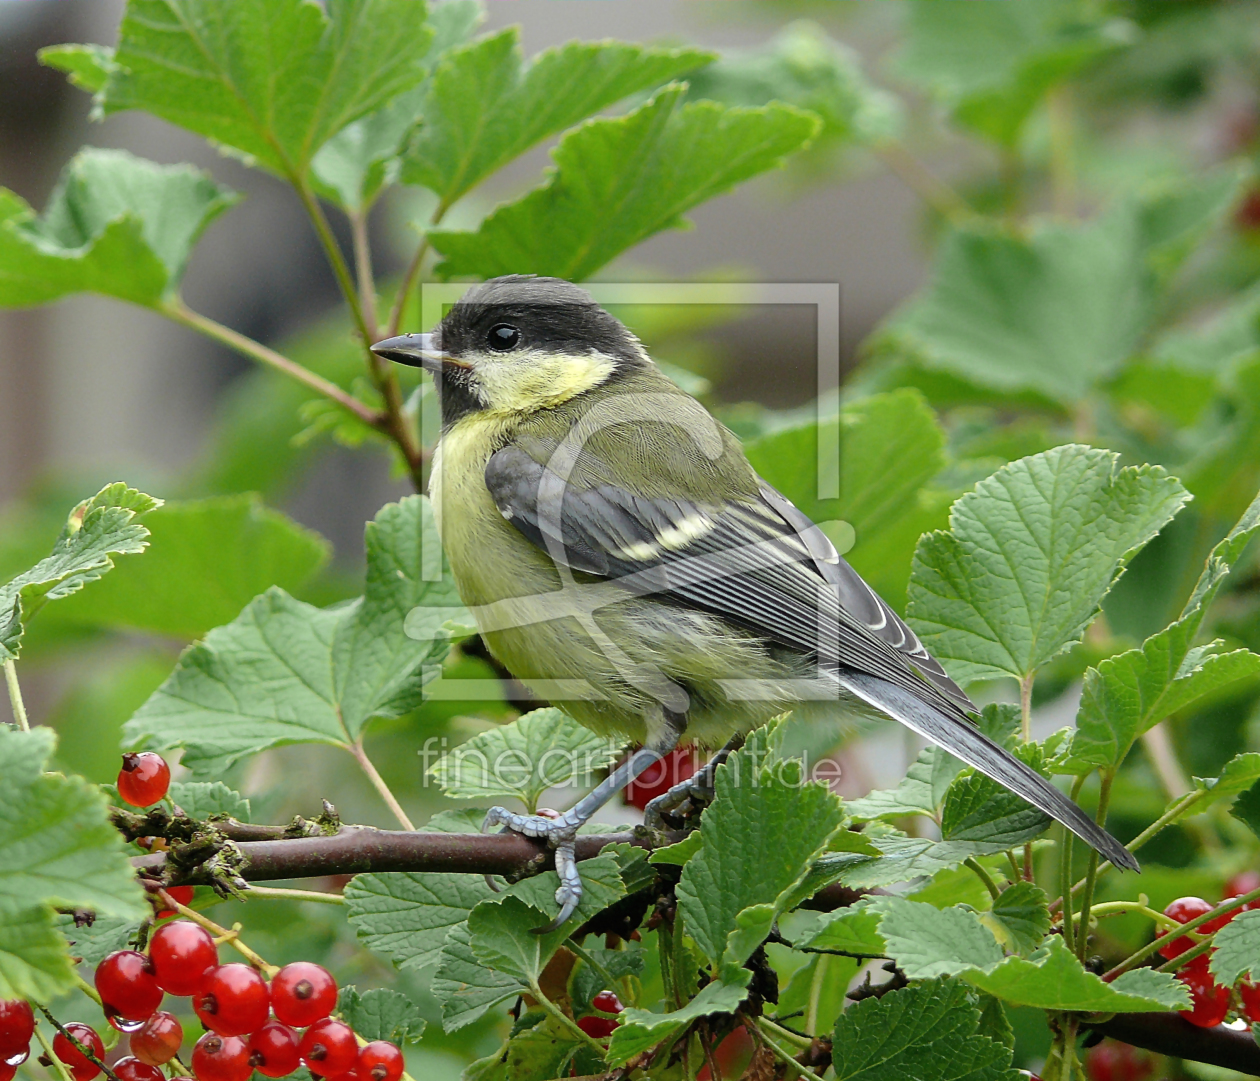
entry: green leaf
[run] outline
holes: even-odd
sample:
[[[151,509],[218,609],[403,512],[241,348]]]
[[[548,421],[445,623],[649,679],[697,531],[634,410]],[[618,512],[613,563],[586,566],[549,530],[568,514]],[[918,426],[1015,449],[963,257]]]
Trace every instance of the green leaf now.
[[[405,995],[393,989],[377,988],[360,992],[352,985],[342,986],[339,993],[336,1012],[344,1022],[352,1027],[357,1035],[369,1041],[386,1040],[398,1045],[418,1042],[424,1031],[426,1023],[417,1006]]]
[[[752,109],[728,108],[712,102],[682,103],[683,87],[670,85],[625,117],[592,120],[563,136],[553,153],[555,170],[543,186],[495,210],[475,233],[431,232],[432,246],[446,258],[436,269],[444,276],[490,277],[515,272],[551,275],[577,280],[585,279],[625,250],[661,230],[683,226],[683,213],[749,178],[774,167],[814,136],[819,122],[809,114],[778,104]]]
[[[461,922],[453,927],[442,947],[439,963],[430,988],[441,1003],[444,1030],[450,1033],[476,1021],[493,1005],[519,994],[522,988],[518,979],[487,966],[472,950],[470,933],[466,923]]]
[[[274,584],[292,592],[300,588],[327,562],[330,547],[327,541],[277,511],[266,508],[255,494],[245,494],[163,505],[144,520],[152,536],[145,560],[129,561],[100,585],[59,607],[56,619],[76,625],[127,627],[190,640],[234,619],[250,600]]]
[[[656,849],[648,857],[648,861],[653,864],[668,864],[676,866],[684,866],[702,847],[702,838],[699,830],[693,830],[682,841]]]
[[[949,532],[930,533],[919,542],[910,586],[909,617],[927,647],[962,682],[1003,675],[1024,677],[1077,641],[1100,610],[1102,598],[1135,553],[1159,531],[1189,498],[1183,486],[1158,466],[1120,467],[1118,454],[1070,444],[1010,463],[958,500],[951,512]]]
[[[570,979],[570,997],[575,1017],[593,1009],[592,1002],[597,994],[605,990],[617,991],[616,981],[628,975],[642,976],[644,966],[644,956],[637,944],[629,942],[624,949],[615,949],[593,946],[585,946],[586,951],[613,982],[606,982],[601,972],[583,960],[576,966]]]
[[[429,770],[446,795],[458,798],[492,798],[511,795],[523,801],[532,813],[543,793],[553,787],[572,783],[589,784],[593,773],[613,763],[622,753],[622,743],[595,734],[555,707],[549,707],[529,712],[513,722],[482,732],[441,758]]]
[[[45,905],[19,906],[6,899],[0,901],[0,996],[9,999],[29,997],[41,1001],[49,1001],[74,987],[74,972],[67,949],[66,940],[58,932],[53,911]]]
[[[1027,955],[1039,947],[1050,929],[1051,922],[1045,892],[1033,883],[1019,882],[1009,886],[995,899],[989,912],[980,914],[980,920],[994,935],[1002,946],[1012,952]]]
[[[367,575],[365,596],[354,604],[322,610],[296,600],[275,586],[250,603],[233,623],[217,628],[183,654],[174,672],[124,727],[124,741],[131,746],[186,747],[182,762],[200,776],[214,775],[241,758],[273,746],[307,741],[349,747],[372,717],[396,717],[420,704],[423,684],[435,675],[448,647],[445,635],[421,641],[406,636],[402,627],[409,612],[426,601],[451,604],[454,591],[448,576],[437,582],[423,581],[425,543],[436,545],[428,500],[414,495],[384,507],[367,529]]]
[[[791,1023],[812,1036],[828,1036],[846,1003],[845,993],[862,964],[853,958],[822,954],[811,956],[805,964],[794,971],[780,992],[778,1014],[786,1017],[800,1010],[802,1015]]]
[[[879,932],[881,914],[871,909],[864,901],[837,915],[824,915],[815,931],[797,942],[796,946],[819,950],[832,950],[861,957],[880,957],[885,955],[885,943]]]
[[[345,127],[324,144],[312,160],[312,175],[321,193],[337,202],[349,212],[358,213],[370,207],[383,188],[397,180],[401,166],[399,156],[410,134],[423,122],[427,82],[406,91],[382,107]],[[485,15],[478,0],[444,0],[432,8],[428,17],[433,34],[425,59],[426,73],[431,79],[432,64],[448,50],[466,41]]]
[[[128,948],[140,926],[141,919],[97,915],[90,924],[76,926],[74,918],[71,914],[57,914],[56,922],[70,949],[71,956],[81,958],[84,963],[94,967],[109,954],[118,950]]]
[[[1246,825],[1255,834],[1260,837],[1260,782],[1239,795],[1230,809],[1230,814]]]
[[[1144,642],[1140,647],[1107,659],[1086,671],[1082,699],[1069,758],[1063,763],[1064,772],[1081,772],[1096,768],[1112,769],[1123,761],[1135,741],[1153,726],[1211,691],[1260,672],[1260,656],[1243,649],[1219,653],[1219,640],[1196,648],[1193,644],[1207,611],[1237,558],[1260,527],[1260,496],[1256,497],[1228,535],[1214,547],[1179,619]]]
[[[1091,12],[1075,6],[967,5],[956,13],[931,4],[909,6],[905,42],[894,63],[899,76],[931,91],[951,112],[956,121],[1009,149],[1017,146],[1028,119],[1054,85],[1068,79],[1093,62],[1135,40],[1137,29],[1128,21],[1109,17],[1101,8]]]
[[[747,455],[756,470],[826,531],[847,559],[881,595],[895,603],[904,593],[916,542],[924,531],[945,525],[947,512],[942,500],[924,490],[945,465],[945,436],[935,415],[918,390],[902,389],[844,404],[837,416],[771,433],[747,444]],[[820,466],[818,443],[820,436],[830,441],[838,438],[840,449],[839,499],[819,500]],[[841,537],[839,523],[847,523],[852,533]]]
[[[962,908],[936,909],[933,905],[886,897],[870,907],[883,915],[879,934],[884,938],[888,952],[911,979],[958,974],[978,988],[1012,1005],[1032,1006],[1045,1009],[1102,1012],[1151,1012],[1182,1008],[1188,1000],[1186,989],[1170,974],[1148,969],[1133,970],[1108,983],[1084,968],[1060,937],[1052,936],[1032,957],[1003,956],[1002,950],[976,913]]]
[[[910,837],[894,833],[871,837],[871,842],[880,853],[877,858],[851,857],[842,863],[834,879],[854,888],[877,887],[934,875],[943,870],[959,866],[966,859],[1000,852],[1015,845],[1024,843],[1039,833],[1040,829],[1035,832],[1020,830],[1009,835],[996,833],[985,841],[935,841],[929,838]]]
[[[0,307],[26,307],[45,303],[71,293],[91,290],[154,308],[176,293],[194,243],[208,224],[237,200],[235,194],[217,185],[209,175],[189,166],[162,166],[135,157],[123,151],[85,148],[67,165],[41,219],[19,198],[0,189],[10,202],[7,214],[0,204]]]
[[[1024,1005],[1043,1009],[1100,1012],[1159,1012],[1187,1008],[1189,996],[1184,986],[1170,973],[1162,973],[1149,968],[1139,969],[1125,973],[1109,984],[1084,969],[1058,936],[1050,936],[1043,947],[1029,958],[1011,956],[988,972],[968,971],[963,976],[973,985],[1012,1005]]]
[[[478,876],[455,873],[407,873],[359,874],[345,887],[345,897],[349,922],[365,948],[389,958],[400,968],[422,968],[438,961],[448,934],[453,927],[464,922],[472,908],[492,894],[489,888]]]
[[[1213,941],[1215,948],[1211,953],[1210,970],[1220,984],[1231,987],[1241,978],[1252,978],[1253,973],[1260,974],[1260,911],[1244,911],[1236,914],[1224,927],[1217,931]]]
[[[50,555],[0,588],[0,661],[17,659],[24,624],[48,601],[63,598],[80,590],[87,584],[98,580],[113,567],[113,555],[140,553],[145,549],[149,532],[135,518],[159,506],[160,502],[121,483],[115,483],[104,488],[95,496],[79,504],[72,512]]]
[[[896,789],[876,790],[846,803],[845,809],[854,820],[863,821],[885,818],[896,819],[916,815],[934,816],[938,802],[933,793],[932,776],[935,759],[935,747],[921,750]]]
[[[423,0],[330,0],[325,6],[302,0],[240,0],[226,5],[214,0],[130,0],[120,27],[115,62],[102,98],[106,114],[134,108],[143,109],[204,136],[287,178],[304,179],[311,159],[325,142],[352,121],[368,114],[421,81],[431,35]]]
[[[988,222],[957,229],[945,238],[936,258],[932,281],[926,291],[894,315],[875,341],[875,348],[1004,393],[1031,391],[1071,408],[1101,382],[1115,375],[1136,350],[1153,317],[1161,287],[1187,249],[1186,237],[1196,237],[1234,204],[1237,177],[1222,173],[1195,186],[1160,189],[1122,202],[1094,221],[1079,225],[1048,221],[1017,231]]]
[[[613,1033],[609,1043],[607,1061],[611,1066],[623,1065],[640,1053],[673,1036],[697,1018],[715,1014],[734,1012],[746,996],[746,986],[752,974],[747,969],[731,968],[723,973],[722,979],[709,983],[679,1010],[662,1014],[653,1013],[645,1009],[629,1008],[622,1012],[622,1023]]]
[[[105,87],[114,64],[114,49],[98,44],[66,44],[44,47],[36,53],[41,64],[65,72],[72,84],[92,94],[98,93]]]
[[[1192,816],[1203,812],[1214,803],[1237,796],[1251,788],[1260,781],[1260,752],[1243,752],[1228,761],[1217,778],[1193,778],[1197,791],[1205,793],[1205,797],[1188,807],[1175,821],[1187,815]]]
[[[932,905],[898,898],[883,898],[872,904],[869,911],[880,915],[879,934],[885,944],[886,952],[911,979],[955,975],[969,968],[987,968],[1003,962],[1004,954],[993,935],[971,911],[957,907],[938,909]]]
[[[1052,820],[1048,816],[991,778],[971,770],[957,777],[949,787],[942,810],[941,831],[944,840],[1002,844],[1004,848],[1020,842],[1016,838],[1029,840],[1045,831]]]
[[[108,820],[106,804],[98,788],[77,777],[42,772],[55,746],[55,734],[47,727],[24,733],[0,724],[0,995],[48,1000],[72,989],[73,981],[68,944],[58,930],[52,907],[89,909],[135,922],[149,910],[128,859],[128,848]]]
[[[842,823],[843,813],[839,799],[823,785],[805,781],[798,761],[772,759],[764,748],[769,735],[762,729],[716,770],[715,799],[702,815],[701,850],[687,862],[675,893],[687,932],[715,966],[727,960],[741,965],[768,934],[772,923],[793,898],[793,893]]]
[[[170,799],[191,818],[203,820],[213,816],[226,816],[240,822],[250,823],[251,801],[219,781],[207,782],[185,782],[175,781],[170,786]]]
[[[616,852],[606,852],[592,859],[583,861],[580,866],[584,889],[582,899],[570,922],[553,933],[556,946],[564,940],[566,926],[568,932],[625,896],[626,892],[621,873],[621,864]],[[491,895],[479,907],[496,904],[512,897],[541,912],[551,913],[555,906],[554,898],[560,882],[555,871],[546,871],[514,883],[501,893]],[[541,936],[546,946],[551,940],[551,936]]]
[[[892,95],[873,86],[863,74],[859,54],[830,37],[819,25],[806,19],[791,22],[761,49],[726,53],[714,63],[687,76],[691,99],[705,98],[742,106],[759,106],[778,100],[813,112],[823,120],[818,145],[867,144],[898,136],[902,118],[899,103]]]
[[[533,907],[517,897],[507,897],[496,903],[479,905],[469,914],[468,923],[473,953],[483,964],[497,972],[511,976],[527,987],[535,982],[555,951],[567,936],[568,932],[562,929],[545,934],[535,933],[535,929],[547,923],[549,918],[543,910]]]
[[[569,1075],[573,1070],[573,1058],[578,1049],[587,1047],[569,1028],[560,1026],[552,1017],[544,1016],[538,1023],[513,1036],[507,1046],[505,1069],[506,1081],[544,1081]]]
[[[656,87],[713,59],[714,54],[692,49],[662,49],[611,41],[589,42],[574,41],[541,52],[525,67],[517,27],[512,27],[450,52],[439,62],[422,107],[425,121],[404,157],[403,181],[423,185],[437,194],[443,207],[450,205],[498,169],[544,139],[599,113],[621,99]]]
[[[1011,1049],[979,1032],[981,1018],[974,993],[962,981],[946,979],[911,986],[854,1003],[836,1022],[833,1044],[833,1067],[837,1081],[980,1081],[1019,1081],[1022,1073],[1010,1068]]]

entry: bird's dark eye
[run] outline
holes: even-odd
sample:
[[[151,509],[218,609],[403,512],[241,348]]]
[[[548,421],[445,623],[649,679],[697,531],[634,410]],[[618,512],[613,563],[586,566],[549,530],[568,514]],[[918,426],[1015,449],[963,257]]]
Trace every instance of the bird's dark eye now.
[[[521,340],[521,332],[516,326],[505,323],[500,323],[491,328],[487,336],[487,344],[496,351],[509,351],[517,347]]]

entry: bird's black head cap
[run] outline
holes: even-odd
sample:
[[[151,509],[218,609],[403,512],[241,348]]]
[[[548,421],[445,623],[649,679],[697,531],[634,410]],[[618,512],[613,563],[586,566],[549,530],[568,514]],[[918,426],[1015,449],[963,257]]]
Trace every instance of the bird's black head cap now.
[[[637,340],[618,320],[599,307],[587,292],[563,279],[522,275],[509,275],[487,281],[468,292],[441,321],[434,340],[443,352],[456,357],[489,351],[506,353],[514,349],[534,349],[567,354],[602,353],[621,365],[636,366],[643,364],[643,352]]]

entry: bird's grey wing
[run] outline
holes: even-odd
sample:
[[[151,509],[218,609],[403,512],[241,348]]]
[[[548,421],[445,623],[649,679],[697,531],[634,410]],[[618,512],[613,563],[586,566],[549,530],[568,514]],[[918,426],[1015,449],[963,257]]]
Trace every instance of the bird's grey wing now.
[[[485,474],[487,486],[501,513],[533,542],[570,568],[626,582],[726,617],[754,633],[817,658],[824,664],[844,664],[905,687],[953,716],[962,717],[976,709],[909,628],[841,557],[826,536],[780,493],[763,482],[759,498],[720,504],[643,496],[609,483],[585,487],[570,486],[520,448],[511,444],[491,456]]]
[[[1133,856],[1049,782],[982,733],[966,716],[976,709],[911,631],[835,551],[823,533],[777,491],[763,483],[759,501],[710,504],[695,500],[642,496],[614,485],[570,486],[519,447],[508,445],[491,456],[485,472],[486,486],[504,518],[559,563],[624,584],[632,590],[711,611],[766,638],[816,657],[846,689],[1014,791],[1066,826],[1118,866],[1137,869]]]

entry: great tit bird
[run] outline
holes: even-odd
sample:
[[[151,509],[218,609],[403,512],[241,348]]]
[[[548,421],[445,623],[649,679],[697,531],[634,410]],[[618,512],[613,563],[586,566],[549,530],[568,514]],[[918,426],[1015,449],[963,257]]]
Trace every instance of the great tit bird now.
[[[450,310],[433,334],[400,335],[372,346],[377,355],[432,372],[440,401],[442,431],[432,464],[429,494],[456,586],[490,651],[518,678],[595,732],[628,736],[643,746],[571,810],[555,819],[491,809],[486,822],[545,839],[557,851],[559,924],[571,914],[582,894],[572,848],[576,831],[600,806],[683,738],[729,752],[747,731],[802,702],[889,716],[1025,798],[1122,868],[1138,869],[1134,857],[1048,781],[983,734],[971,719],[978,709],[900,618],[838,554],[823,532],[752,469],[735,436],[662,373],[633,334],[578,287],[560,279],[512,275],[478,285]],[[680,786],[650,807],[649,818],[678,803],[691,789]]]

